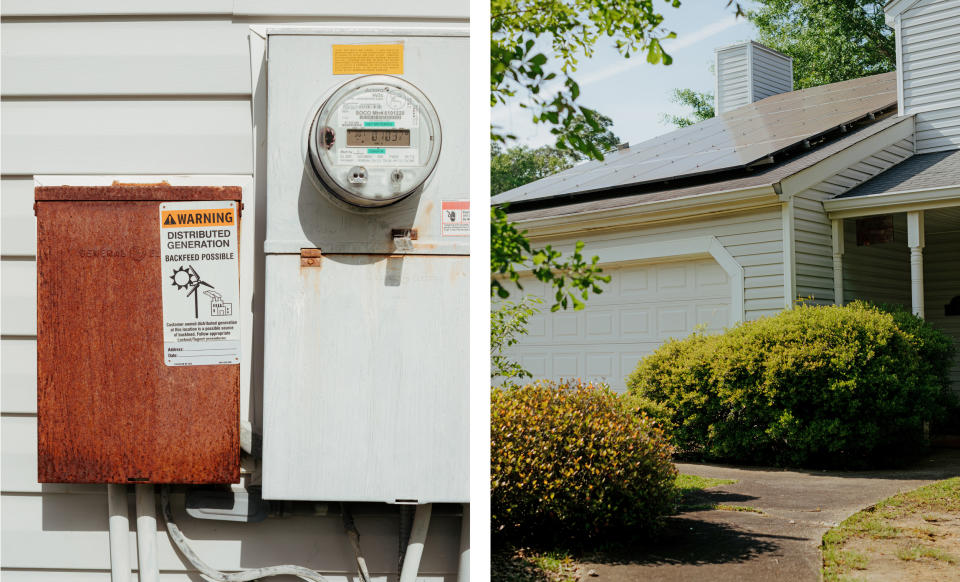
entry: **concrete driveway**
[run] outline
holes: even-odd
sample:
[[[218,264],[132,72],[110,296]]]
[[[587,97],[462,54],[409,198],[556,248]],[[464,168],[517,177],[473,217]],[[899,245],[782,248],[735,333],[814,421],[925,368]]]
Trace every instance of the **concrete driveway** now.
[[[672,518],[663,536],[654,544],[622,551],[583,563],[583,572],[593,571],[587,579],[602,581],[775,581],[792,582],[819,581],[821,562],[819,547],[823,533],[850,515],[898,492],[911,490],[935,481],[960,475],[960,449],[940,449],[902,470],[846,472],[828,471],[794,471],[698,464],[677,464],[679,472],[706,477],[739,480],[736,484],[721,486],[704,491],[703,502],[757,508],[764,513],[718,510],[687,512]]]

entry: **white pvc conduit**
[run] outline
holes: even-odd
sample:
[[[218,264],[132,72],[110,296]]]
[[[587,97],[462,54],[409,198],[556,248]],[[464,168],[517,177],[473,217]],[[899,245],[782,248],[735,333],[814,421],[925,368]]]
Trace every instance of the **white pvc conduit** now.
[[[432,512],[432,504],[427,503],[416,507],[413,525],[403,564],[399,582],[415,582],[418,572]]]
[[[129,555],[129,523],[126,485],[118,484],[107,484],[109,532],[111,571],[111,582],[130,582],[131,574]]]
[[[139,582],[159,582],[159,574],[157,555],[156,504],[153,484],[138,484],[135,486],[136,496],[137,528],[138,562]]]
[[[460,553],[458,569],[458,582],[469,582],[469,565],[470,543],[470,503],[462,504],[462,518],[460,536]]]

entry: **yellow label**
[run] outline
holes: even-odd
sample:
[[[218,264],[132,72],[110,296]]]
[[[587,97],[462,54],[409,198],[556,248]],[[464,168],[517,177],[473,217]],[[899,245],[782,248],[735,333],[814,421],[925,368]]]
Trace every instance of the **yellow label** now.
[[[182,210],[161,211],[161,228],[205,227],[218,226],[232,226],[235,224],[234,219],[234,213],[233,209],[225,208],[216,208],[218,209]]]
[[[333,49],[333,74],[338,75],[363,74],[403,74],[403,44],[378,44],[338,45],[334,44]]]

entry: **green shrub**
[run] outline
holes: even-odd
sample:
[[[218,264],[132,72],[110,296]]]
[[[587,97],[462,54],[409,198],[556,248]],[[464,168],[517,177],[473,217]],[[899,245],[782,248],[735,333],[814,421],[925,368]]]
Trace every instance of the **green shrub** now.
[[[776,465],[860,467],[894,462],[907,456],[923,443],[923,422],[940,416],[945,388],[939,364],[930,363],[931,354],[943,354],[944,336],[921,320],[888,313],[862,303],[845,306],[800,306],[772,317],[745,323],[716,336],[697,335],[669,342],[642,361],[627,381],[631,392],[666,405],[670,409],[676,445],[684,452],[708,459]]]
[[[644,415],[661,427],[669,436],[672,426],[672,411],[667,405],[638,394],[629,393],[619,394],[622,405],[633,414],[640,415]]]
[[[543,382],[525,386],[493,390],[491,412],[491,519],[494,534],[501,540],[520,542],[582,544],[600,535],[609,535],[623,528],[631,528],[633,533],[654,531],[660,517],[672,511],[676,496],[675,483],[676,471],[671,462],[672,451],[662,429],[644,415],[633,412],[619,395],[607,388],[580,383],[557,384]]]

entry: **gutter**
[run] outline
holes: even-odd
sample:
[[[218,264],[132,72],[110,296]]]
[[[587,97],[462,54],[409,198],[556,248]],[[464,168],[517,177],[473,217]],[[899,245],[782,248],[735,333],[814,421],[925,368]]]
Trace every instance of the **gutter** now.
[[[542,217],[524,218],[521,212],[510,219],[526,230],[530,236],[544,236],[570,234],[581,234],[587,231],[607,229],[689,218],[704,215],[740,211],[779,205],[778,183],[695,195],[680,198],[654,201],[591,211],[570,210]]]
[[[827,200],[823,202],[824,207],[831,219],[838,219],[872,215],[882,213],[916,211],[930,209],[960,206],[960,185],[935,188],[908,190]]]

